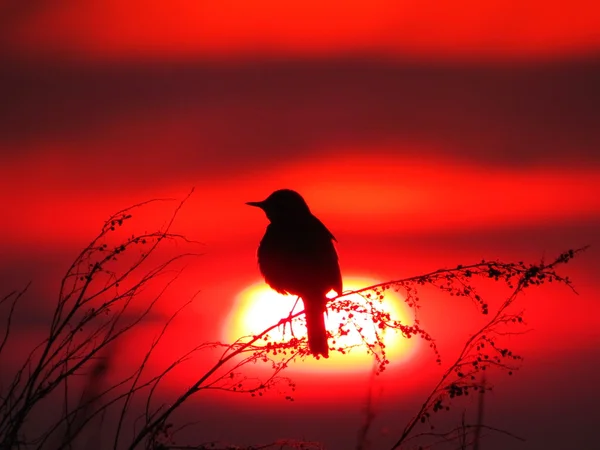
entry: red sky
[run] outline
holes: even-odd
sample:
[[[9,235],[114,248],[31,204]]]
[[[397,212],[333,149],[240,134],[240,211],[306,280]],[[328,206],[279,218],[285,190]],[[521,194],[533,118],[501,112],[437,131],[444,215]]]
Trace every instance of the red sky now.
[[[251,57],[258,54],[271,54],[293,56],[336,55],[342,53],[361,53],[393,56],[402,55],[432,58],[550,57],[594,52],[600,44],[600,22],[597,3],[592,0],[575,0],[566,4],[533,0],[512,3],[496,0],[483,2],[467,0],[449,2],[376,0],[335,2],[258,0],[251,2],[231,0],[217,2],[177,0],[169,3],[151,0],[142,2],[96,1],[79,2],[66,0],[57,5],[39,0],[23,5],[16,1],[5,1],[3,6],[8,44],[11,49],[35,54],[71,52],[82,58],[106,58],[157,57],[169,59],[187,57]]]
[[[197,302],[177,323],[156,364],[194,340],[217,339],[241,289],[260,281],[254,254],[267,220],[243,203],[264,198],[275,188],[296,188],[336,236],[343,274],[390,279],[484,258],[535,259],[589,243],[594,247],[566,269],[581,295],[550,286],[524,298],[527,322],[533,331],[513,342],[526,356],[523,369],[512,378],[497,377],[498,388],[489,404],[489,423],[528,438],[527,443],[492,439],[488,448],[590,448],[596,440],[592,410],[598,398],[594,365],[600,355],[596,270],[600,208],[600,136],[597,106],[600,102],[600,12],[594,2],[451,2],[444,6],[428,1],[315,2],[235,1],[205,2],[165,2],[65,1],[54,4],[41,0],[32,2],[7,1],[0,4],[0,96],[0,200],[7,214],[0,224],[0,279],[8,291],[33,281],[30,301],[37,306],[18,312],[17,331],[26,343],[48,316],[61,274],[110,213],[133,203],[156,197],[182,197],[195,185],[196,190],[176,221],[176,230],[202,242],[204,255],[191,265],[179,285],[174,304],[201,289]],[[193,401],[188,408],[204,419],[203,438],[258,443],[286,437],[322,440],[332,448],[352,448],[363,401],[369,371],[351,375],[331,370],[291,371],[299,386],[293,405],[275,397],[264,400],[212,395],[210,418]],[[379,381],[384,390],[373,438],[383,448],[393,435],[396,417],[410,414],[438,372],[427,352],[395,366]],[[472,328],[460,309],[433,295],[422,319],[450,356],[458,339]],[[162,222],[165,208],[143,217],[140,227]],[[243,423],[236,435],[227,435],[225,414]],[[171,390],[189,383],[198,366],[170,383]],[[139,340],[150,339],[155,328],[140,330]],[[159,313],[173,311],[169,303]]]

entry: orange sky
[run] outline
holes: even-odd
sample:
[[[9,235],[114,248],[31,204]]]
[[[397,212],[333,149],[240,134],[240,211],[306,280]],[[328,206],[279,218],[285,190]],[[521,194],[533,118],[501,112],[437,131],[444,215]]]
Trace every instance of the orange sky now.
[[[24,2],[16,0],[0,4],[0,55],[5,61],[0,81],[0,200],[6,212],[0,223],[0,282],[14,289],[33,279],[31,306],[17,312],[18,343],[31,341],[51,309],[61,274],[110,213],[133,203],[157,197],[181,198],[196,188],[176,222],[176,230],[202,242],[202,257],[192,262],[153,322],[120,348],[130,365],[142,342],[151,341],[163,315],[201,288],[198,301],[179,319],[153,364],[157,367],[195,341],[219,338],[241,291],[261,280],[254,255],[267,219],[243,203],[262,199],[281,186],[297,189],[335,235],[345,276],[390,279],[485,258],[538,260],[571,247],[593,244],[591,250],[566,268],[581,296],[555,286],[527,295],[523,305],[532,332],[509,338],[526,356],[522,375],[495,380],[504,389],[490,401],[490,424],[530,438],[521,448],[562,448],[575,442],[588,449],[597,394],[594,364],[600,347],[597,264],[600,218],[600,135],[596,110],[600,101],[600,10],[594,1],[512,3],[498,0],[484,2],[382,1],[358,2],[193,1],[149,2],[96,1]],[[204,431],[223,439],[223,414],[236,414],[241,423],[259,406],[261,410],[237,436],[254,444],[297,433],[309,439],[355,444],[344,430],[359,427],[369,369],[347,376],[335,370],[290,371],[298,380],[297,402],[291,405],[272,395],[265,401],[213,395]],[[420,351],[382,376],[377,430],[397,426],[396,418],[410,413],[436,375],[431,354]],[[422,319],[448,356],[478,318],[436,294],[429,297]],[[162,203],[137,219],[140,227],[152,227],[163,222],[170,208]],[[168,382],[169,390],[188,384],[206,361],[198,361]],[[560,392],[568,383],[570,398],[548,397],[547,392]],[[347,420],[343,431],[331,420],[333,416]],[[190,415],[206,411],[193,402]],[[507,448],[504,440],[488,448]],[[390,437],[377,431],[378,443]],[[260,421],[274,424],[266,431]]]

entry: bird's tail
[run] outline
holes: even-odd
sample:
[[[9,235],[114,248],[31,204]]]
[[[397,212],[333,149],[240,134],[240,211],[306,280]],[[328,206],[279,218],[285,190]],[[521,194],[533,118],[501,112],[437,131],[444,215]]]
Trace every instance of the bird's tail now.
[[[328,358],[328,345],[324,314],[326,311],[326,302],[327,300],[325,296],[307,296],[307,298],[303,300],[306,317],[308,336],[308,341],[309,349],[314,356],[322,355],[324,358]]]

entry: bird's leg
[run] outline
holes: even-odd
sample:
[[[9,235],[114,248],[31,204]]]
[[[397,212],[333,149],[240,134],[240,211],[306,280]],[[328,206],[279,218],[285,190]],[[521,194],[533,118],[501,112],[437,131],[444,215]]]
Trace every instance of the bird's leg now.
[[[286,322],[289,322],[290,326],[290,331],[291,335],[295,338],[295,337],[292,326],[292,317],[295,309],[300,298],[299,296],[298,296],[287,318],[282,319],[281,318],[280,323],[283,327],[283,335],[285,332],[285,326]]]

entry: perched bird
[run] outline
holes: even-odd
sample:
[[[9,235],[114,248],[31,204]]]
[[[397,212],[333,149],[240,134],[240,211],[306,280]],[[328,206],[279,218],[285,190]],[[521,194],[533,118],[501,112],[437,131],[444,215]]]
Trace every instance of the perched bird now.
[[[328,358],[328,347],[324,316],[327,300],[326,294],[333,290],[339,295],[342,291],[342,280],[336,251],[333,243],[336,239],[320,220],[313,215],[302,196],[293,190],[284,189],[273,192],[265,201],[246,203],[261,208],[265,213],[270,222],[258,248],[258,262],[259,268],[267,284],[278,293],[298,295],[303,300],[308,333],[308,343],[311,354]]]

